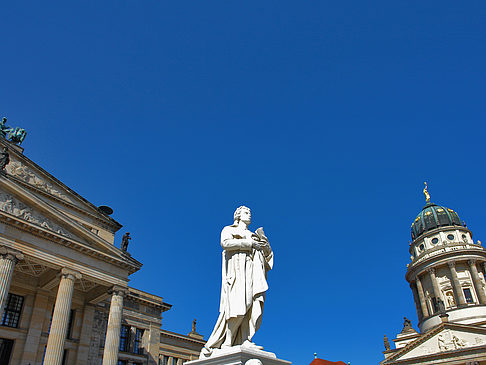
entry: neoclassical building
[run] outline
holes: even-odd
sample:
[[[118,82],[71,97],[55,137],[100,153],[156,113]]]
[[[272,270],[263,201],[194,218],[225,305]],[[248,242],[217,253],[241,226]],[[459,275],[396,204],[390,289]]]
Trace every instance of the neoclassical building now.
[[[161,328],[162,314],[172,307],[160,297],[128,286],[130,275],[141,268],[142,264],[125,251],[114,246],[114,236],[122,226],[109,215],[113,212],[107,207],[97,207],[58,180],[24,155],[22,148],[0,137],[0,148],[8,147],[10,161],[0,176],[0,364],[23,365],[72,365],[76,364],[103,365],[159,364],[164,365],[181,365],[186,361],[197,358],[204,342],[193,326],[193,330],[187,335],[171,332]]]
[[[419,333],[411,325],[411,321],[405,319],[404,327],[394,340],[395,350],[391,348],[385,335],[385,360],[380,364],[446,364],[479,365],[486,364],[486,288],[485,274],[486,268],[486,251],[480,241],[474,242],[472,232],[460,219],[458,213],[449,208],[432,203],[425,188],[426,204],[413,222],[411,228],[412,239],[409,249],[411,255],[405,278],[409,282],[417,311]]]

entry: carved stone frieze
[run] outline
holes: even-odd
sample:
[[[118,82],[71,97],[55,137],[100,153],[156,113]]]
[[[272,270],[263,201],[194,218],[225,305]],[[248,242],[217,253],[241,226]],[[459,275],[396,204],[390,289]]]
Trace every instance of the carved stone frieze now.
[[[71,202],[67,195],[63,194],[61,190],[55,187],[44,179],[42,178],[30,168],[22,164],[21,162],[13,160],[7,165],[6,169],[9,174],[14,176],[27,183],[41,190],[57,197]]]
[[[35,211],[16,198],[12,195],[3,191],[0,191],[0,210],[4,212],[15,216],[24,220],[35,224],[43,228],[48,229],[64,236],[72,238],[74,237],[70,233],[60,226],[56,224],[46,217],[38,212]]]

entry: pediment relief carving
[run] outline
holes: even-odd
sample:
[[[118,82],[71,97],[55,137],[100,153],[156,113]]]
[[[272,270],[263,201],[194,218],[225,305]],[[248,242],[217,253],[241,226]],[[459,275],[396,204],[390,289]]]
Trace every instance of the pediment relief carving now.
[[[411,343],[404,348],[404,352],[393,360],[416,358],[427,355],[438,354],[449,351],[454,351],[479,346],[484,346],[486,343],[486,333],[468,332],[467,331],[445,328],[424,341],[423,336],[427,336],[427,334],[420,336],[422,337]]]
[[[79,240],[79,239],[48,217],[26,205],[12,194],[0,190],[0,210],[21,219],[57,233],[63,236]]]
[[[7,172],[12,175],[29,184],[47,193],[69,202],[73,203],[72,199],[70,199],[67,195],[63,193],[61,189],[48,182],[32,169],[18,161],[12,160],[6,167]]]

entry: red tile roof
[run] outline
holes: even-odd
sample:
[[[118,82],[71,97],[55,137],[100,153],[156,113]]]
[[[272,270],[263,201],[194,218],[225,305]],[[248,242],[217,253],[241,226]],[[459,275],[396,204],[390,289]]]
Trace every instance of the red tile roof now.
[[[311,363],[310,365],[347,365],[346,363],[341,361],[333,362],[326,360],[324,360],[319,358],[315,358]]]

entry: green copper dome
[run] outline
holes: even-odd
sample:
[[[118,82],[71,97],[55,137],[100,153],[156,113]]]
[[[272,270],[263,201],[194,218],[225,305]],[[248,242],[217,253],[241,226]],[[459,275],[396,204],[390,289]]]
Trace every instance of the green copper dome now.
[[[440,227],[449,226],[463,226],[459,217],[458,214],[451,209],[428,202],[413,222],[411,228],[411,234],[413,241],[426,232]]]

